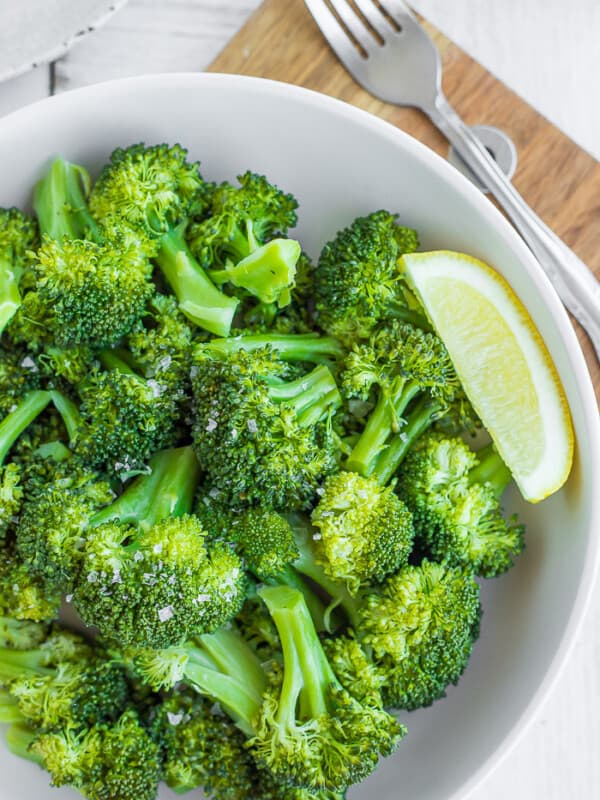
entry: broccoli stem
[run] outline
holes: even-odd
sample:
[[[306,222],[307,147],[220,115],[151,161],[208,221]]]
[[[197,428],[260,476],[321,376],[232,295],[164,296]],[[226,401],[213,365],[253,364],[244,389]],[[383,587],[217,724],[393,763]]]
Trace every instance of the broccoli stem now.
[[[39,675],[52,675],[55,671],[46,667],[48,652],[42,649],[17,650],[13,648],[0,648],[0,682],[5,684],[15,679],[28,675],[32,676]]]
[[[59,413],[67,430],[70,444],[73,444],[81,427],[82,421],[77,405],[67,397],[61,393],[55,390],[51,390],[50,393],[53,404]]]
[[[194,495],[200,473],[200,468],[192,447],[188,446],[164,451],[155,455],[150,461],[150,474],[138,476],[117,499],[114,503],[102,509],[91,517],[90,526],[95,527],[111,520],[133,523],[143,529],[148,529],[157,522],[168,517],[175,517],[191,512]]]
[[[91,184],[89,174],[83,167],[69,162],[59,157],[52,164],[45,176],[35,185],[33,205],[38,218],[40,231],[52,239],[59,240],[65,237],[77,239],[88,238],[98,242],[101,237],[98,225],[89,212],[86,200]]]
[[[308,427],[317,423],[327,412],[331,408],[337,408],[341,403],[341,398],[334,378],[329,369],[324,365],[319,365],[308,374],[292,381],[274,384],[269,387],[269,397],[275,402],[283,402],[293,410],[301,427]]]
[[[492,443],[491,443],[477,451],[477,456],[479,460],[478,464],[469,471],[469,480],[470,484],[478,483],[487,484],[491,487],[496,497],[500,498],[512,479],[512,475],[510,471],[503,461]]]
[[[35,763],[42,766],[43,762],[42,758],[32,752],[30,748],[35,739],[35,735],[34,731],[21,722],[10,725],[6,733],[6,743],[10,752],[17,756]]]
[[[21,304],[21,296],[19,291],[17,279],[11,263],[0,258],[0,335]]]
[[[267,684],[266,675],[256,655],[236,631],[220,629],[214,633],[201,636],[195,640],[196,647],[191,647],[188,652],[189,658],[185,668],[185,680],[194,686],[197,691],[210,697],[218,702],[241,730],[248,736],[254,735],[253,723],[262,703],[262,697]]]
[[[346,463],[346,468],[351,471],[357,472],[365,477],[371,476],[378,458],[384,451],[391,435],[397,431],[398,423],[411,400],[419,393],[419,387],[414,381],[407,384],[403,382],[392,396],[380,389],[376,406],[369,416],[366,424]]]
[[[304,361],[317,364],[342,357],[344,352],[339,342],[333,337],[321,336],[315,333],[306,334],[263,334],[216,339],[203,346],[206,350],[224,355],[242,350],[251,352],[269,345],[284,361]]]
[[[284,674],[276,720],[286,729],[296,728],[298,708],[303,719],[320,718],[328,713],[327,693],[328,687],[340,685],[324,653],[302,593],[285,585],[278,587],[265,587],[259,590],[259,594],[267,606],[277,628],[282,647],[284,667]]]
[[[24,718],[19,709],[19,705],[17,699],[11,695],[7,690],[0,690],[0,723],[11,723],[22,722]]]
[[[280,239],[272,240],[250,253],[235,265],[228,265],[225,269],[209,271],[210,279],[219,285],[229,282],[235,286],[245,289],[264,303],[278,302],[280,307],[290,302],[288,288],[294,284],[296,265],[301,252],[300,244],[292,239]],[[287,303],[282,300],[285,294]]]
[[[51,401],[51,395],[48,391],[34,390],[26,394],[19,403],[17,407],[4,418],[0,424],[0,467],[2,466],[12,446],[21,434],[37,417]]]
[[[392,440],[376,461],[371,472],[371,476],[384,486],[392,478],[415,441],[434,421],[442,409],[442,405],[423,394],[407,417],[406,424],[400,433],[395,435]]]
[[[324,570],[316,561],[312,542],[315,531],[308,519],[298,514],[285,515],[292,527],[299,554],[299,558],[293,563],[292,570],[307,578],[323,590],[331,599],[323,617],[323,629],[331,633],[332,627],[332,621],[335,628],[335,620],[332,616],[337,608],[341,608],[351,625],[356,628],[358,621],[358,606],[347,590],[345,583],[335,581],[325,574]],[[302,591],[302,587],[289,582],[291,586]]]
[[[292,565],[287,565],[278,578],[272,579],[265,582],[269,585],[279,585],[284,584],[296,589],[303,594],[312,618],[317,630],[330,632],[329,610],[325,603],[321,600],[304,579],[302,575]]]
[[[210,280],[187,246],[179,230],[171,230],[162,236],[156,261],[176,296],[182,313],[198,325],[219,336],[227,336],[239,301],[222,293]]]

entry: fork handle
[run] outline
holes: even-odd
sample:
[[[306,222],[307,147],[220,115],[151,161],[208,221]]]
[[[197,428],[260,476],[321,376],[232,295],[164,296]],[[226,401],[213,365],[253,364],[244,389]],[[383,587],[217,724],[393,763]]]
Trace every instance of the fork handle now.
[[[443,95],[438,95],[434,105],[425,111],[432,121],[448,139],[477,177],[488,189],[504,209],[550,279],[563,303],[588,333],[597,355],[600,360],[600,284],[591,271],[563,241],[540,219],[525,201],[470,129],[462,120]]]

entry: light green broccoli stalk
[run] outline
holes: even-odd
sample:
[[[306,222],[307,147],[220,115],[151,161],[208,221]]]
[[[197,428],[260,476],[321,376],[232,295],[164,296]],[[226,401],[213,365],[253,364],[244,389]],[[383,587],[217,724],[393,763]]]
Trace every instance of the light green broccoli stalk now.
[[[22,275],[31,266],[31,252],[36,246],[38,238],[38,230],[35,221],[16,208],[0,209],[0,335],[21,305],[21,294],[19,286]]]

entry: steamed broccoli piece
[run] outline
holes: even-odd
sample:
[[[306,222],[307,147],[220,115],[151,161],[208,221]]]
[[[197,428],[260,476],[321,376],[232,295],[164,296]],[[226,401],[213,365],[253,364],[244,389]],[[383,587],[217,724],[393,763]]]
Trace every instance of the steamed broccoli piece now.
[[[340,634],[323,640],[323,647],[327,657],[340,683],[359,701],[377,707],[383,707],[382,693],[386,679],[385,671],[377,666],[358,639],[354,631],[350,629],[344,634]]]
[[[0,646],[27,647],[32,643],[30,636],[36,637],[37,624],[57,617],[62,594],[51,590],[42,579],[32,573],[29,568],[15,551],[14,543],[0,550]]]
[[[411,514],[404,502],[398,498],[391,487],[385,487],[372,478],[366,478],[353,472],[341,472],[326,478],[320,493],[320,499],[311,516],[313,525],[318,529],[318,535],[314,536],[317,561],[332,579],[346,582],[351,593],[356,593],[361,584],[371,581],[380,581],[406,564],[413,547],[414,532]]]
[[[160,649],[142,648],[131,648],[123,654],[124,660],[137,675],[155,691],[170,689],[183,682],[200,694],[220,704],[221,708],[247,737],[253,734],[253,722],[259,712],[263,694],[267,686],[267,675],[257,654],[235,626],[217,628],[213,633],[197,636],[180,646]]]
[[[11,449],[18,438],[26,429],[42,412],[51,401],[50,393],[40,390],[34,390],[25,394],[18,404],[0,423],[0,544],[4,541],[6,535],[21,507],[23,496],[22,488],[20,484],[21,472],[18,466],[11,463],[4,466],[5,461]]]
[[[297,201],[292,195],[284,193],[263,176],[247,172],[239,177],[239,188],[224,182],[211,192],[206,217],[190,225],[187,237],[191,250],[214,282],[219,285],[228,283],[257,298],[262,304],[283,307],[289,304],[296,274],[296,265],[302,252],[298,241],[279,237],[296,224]]]
[[[406,323],[393,322],[374,333],[369,342],[355,345],[346,360],[346,367],[342,379],[342,390],[346,396],[366,400],[376,391],[376,404],[347,461],[348,469],[370,476],[384,484],[392,477],[412,442],[446,410],[460,393],[460,385],[445,347],[438,337]]]
[[[201,179],[197,163],[188,163],[186,150],[179,146],[158,145],[149,147],[139,144],[112,152],[110,163],[104,167],[91,193],[89,207],[106,231],[128,235],[154,245],[156,249],[155,259],[176,297],[183,314],[197,324],[213,333],[223,336],[228,334],[238,301],[220,292],[194,257],[184,238],[184,232],[190,218],[205,206],[206,195],[212,188]]]
[[[190,514],[199,468],[191,447],[186,447],[159,453],[150,461],[151,473],[137,478],[114,503],[98,511],[91,517],[82,549],[79,571],[73,589],[73,601],[84,623],[97,627],[106,638],[122,645],[165,647],[179,644],[194,634],[215,629],[233,617],[241,607],[247,589],[240,559],[226,546],[219,543],[209,543],[199,520]]]
[[[23,348],[13,347],[9,349],[0,348],[0,420],[15,408],[19,401],[29,391],[42,388],[42,379],[41,366],[38,361],[37,357],[33,356]]]
[[[500,497],[511,480],[510,472],[492,445],[475,453],[458,437],[448,438],[431,432],[417,441],[402,465],[399,475],[398,491],[413,511],[416,532],[420,545],[431,558],[437,561],[443,560],[472,569],[476,574],[487,578],[500,575],[511,567],[524,546],[524,526],[514,524],[514,518],[506,521],[501,514]]]
[[[269,771],[284,784],[306,788],[312,791],[325,790],[341,793],[351,784],[364,779],[375,769],[380,756],[387,756],[395,750],[405,733],[405,728],[380,708],[361,703],[342,687],[324,653],[302,595],[296,590],[284,586],[263,588],[259,593],[269,609],[279,632],[283,654],[283,671],[276,674],[265,696],[254,724],[255,732],[249,743],[258,765]]]
[[[77,449],[85,463],[96,469],[104,468],[123,479],[145,468],[149,457],[158,450],[175,444],[178,435],[177,426],[181,413],[179,404],[184,397],[183,375],[163,372],[152,378],[145,379],[118,352],[105,350],[98,354],[104,369],[93,369],[79,389],[81,403],[79,411],[81,418],[80,429],[77,440]]]
[[[425,560],[418,566],[408,566],[388,578],[380,587],[372,589],[359,604],[357,628],[363,645],[371,649],[375,666],[384,672],[382,691],[385,705],[409,710],[428,705],[443,696],[448,685],[457,682],[466,666],[479,633],[480,609],[479,588],[470,572],[443,563],[439,564]]]
[[[284,361],[295,362],[307,362],[316,364],[325,363],[339,359],[343,356],[344,350],[338,341],[332,337],[319,336],[315,333],[297,334],[282,334],[270,332],[262,334],[239,335],[224,339],[213,339],[201,348],[204,352],[212,354],[216,357],[224,357],[240,351],[254,352],[268,346]]]
[[[81,166],[70,162],[58,156],[35,187],[33,204],[39,223],[40,231],[51,239],[59,241],[65,238],[72,239],[88,238],[98,240],[100,236],[99,228],[88,208],[87,201],[91,186],[91,180],[88,172]]]
[[[243,558],[245,566],[259,579],[266,580],[280,575],[290,563],[298,559],[299,553],[291,527],[286,519],[275,511],[254,508],[232,515],[227,537],[232,541]]]
[[[0,211],[0,335],[21,304],[21,294],[19,286],[23,273],[29,269],[31,264],[31,252],[35,249],[38,239],[38,229],[35,221],[16,208],[4,209],[3,207]]]
[[[309,504],[322,478],[335,468],[335,446],[329,422],[332,413],[340,404],[341,400],[334,378],[326,365],[317,366],[312,372],[290,381],[284,380],[290,369],[267,347],[249,352],[243,350],[222,356],[212,353],[209,347],[196,352],[192,383],[195,404],[194,447],[205,472],[207,488],[218,493],[218,501],[240,506],[258,504],[275,508],[300,508]]]
[[[380,321],[396,316],[421,325],[427,323],[421,313],[410,310],[403,289],[402,277],[398,268],[398,260],[401,255],[415,251],[418,246],[418,237],[414,230],[399,226],[394,214],[381,210],[355,220],[349,227],[338,232],[335,238],[323,248],[314,277],[317,323],[330,334],[349,344],[359,338],[367,337]]]
[[[9,687],[0,696],[0,717],[8,712],[14,722],[20,719],[40,731],[48,731],[62,726],[76,728],[116,719],[127,701],[129,689],[122,667],[114,663],[99,646],[91,647],[80,637],[56,629],[35,648],[16,650],[8,648],[0,649],[0,681]]]
[[[70,459],[56,467],[51,480],[34,492],[25,505],[16,530],[16,540],[17,552],[24,566],[43,583],[46,592],[53,594],[71,591],[78,569],[86,529],[95,513],[114,499],[114,494],[110,485],[96,473],[81,466]]]
[[[40,733],[20,723],[11,726],[7,733],[7,745],[14,754],[35,762],[44,767],[50,774],[53,786],[69,785],[78,790],[90,800],[155,800],[162,771],[160,748],[143,726],[134,710],[127,710],[114,722],[101,723],[80,731],[68,727],[45,733]]]

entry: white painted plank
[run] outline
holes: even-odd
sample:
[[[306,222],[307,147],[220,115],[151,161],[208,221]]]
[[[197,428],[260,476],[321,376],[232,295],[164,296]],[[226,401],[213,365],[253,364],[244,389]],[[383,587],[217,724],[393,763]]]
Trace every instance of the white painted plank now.
[[[46,66],[41,66],[18,77],[7,81],[0,85],[0,117],[25,105],[43,98],[50,94],[50,68]]]
[[[95,35],[80,43],[56,66],[56,91],[62,91],[106,79],[152,72],[201,70],[209,63],[242,25],[251,12],[258,6],[260,0],[172,0],[167,3],[156,0],[130,0],[129,4]]]

